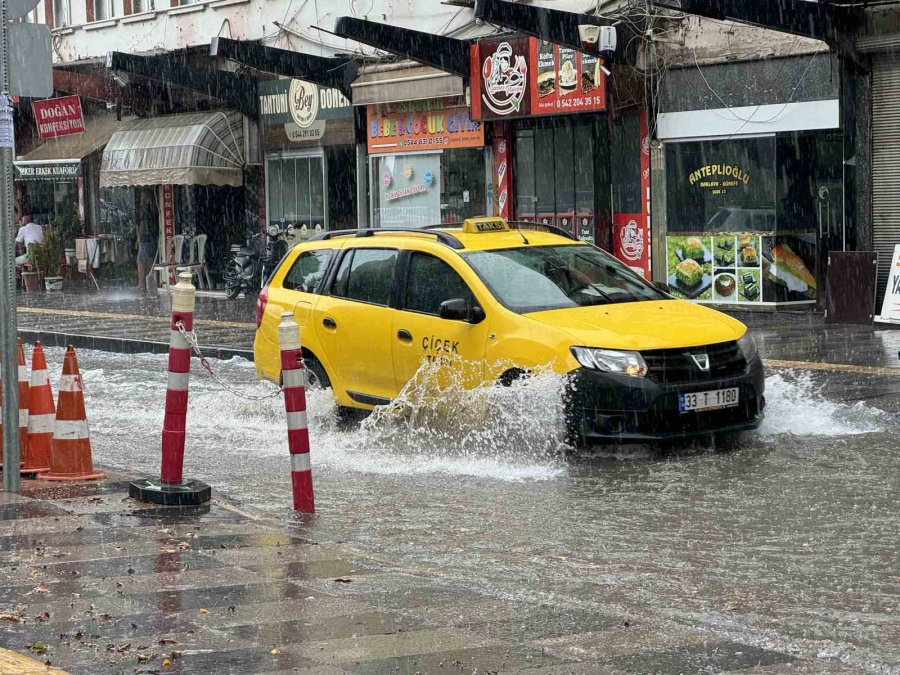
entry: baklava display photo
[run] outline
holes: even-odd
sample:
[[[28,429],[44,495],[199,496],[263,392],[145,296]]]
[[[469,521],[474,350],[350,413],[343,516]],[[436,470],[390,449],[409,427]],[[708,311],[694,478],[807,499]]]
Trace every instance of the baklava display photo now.
[[[675,236],[667,237],[667,280],[673,294],[687,299],[704,301],[713,299],[712,283],[713,267],[713,256],[711,250],[713,242],[711,237],[697,235],[693,236]]]
[[[676,266],[676,277],[680,285],[685,288],[690,289],[694,288],[701,283],[703,276],[703,270],[700,264],[691,258],[683,261]]]

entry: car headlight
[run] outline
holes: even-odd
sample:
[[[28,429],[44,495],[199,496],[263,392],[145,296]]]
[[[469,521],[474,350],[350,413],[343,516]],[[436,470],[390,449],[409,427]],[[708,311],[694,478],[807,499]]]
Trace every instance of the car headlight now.
[[[738,346],[747,362],[750,362],[758,357],[758,350],[755,341],[748,331],[737,341]]]
[[[647,365],[639,352],[613,350],[583,347],[571,347],[572,354],[583,367],[594,370],[613,373],[623,374],[635,377],[644,377],[647,373]]]

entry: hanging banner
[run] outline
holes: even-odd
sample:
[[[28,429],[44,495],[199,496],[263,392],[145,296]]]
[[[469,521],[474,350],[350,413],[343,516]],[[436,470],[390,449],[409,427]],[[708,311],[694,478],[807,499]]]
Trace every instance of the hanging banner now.
[[[79,96],[67,96],[32,102],[33,111],[36,122],[39,137],[43,139],[55,138],[70,135],[83,133],[85,129],[84,119]]]
[[[615,214],[613,218],[613,255],[647,280],[651,280],[651,250],[650,185],[650,158],[649,135],[646,109],[640,109],[639,116],[641,191],[641,213]]]
[[[508,119],[538,115],[599,111],[606,110],[606,79],[597,56],[530,37],[485,38],[470,47],[470,73],[472,118],[479,120]]]
[[[484,124],[472,120],[466,107],[432,107],[430,100],[392,105],[367,105],[367,146],[369,154],[439,150],[457,148],[484,147]]]
[[[511,215],[509,162],[510,158],[505,125],[500,130],[500,135],[495,137],[493,143],[493,154],[497,196],[497,215],[505,220],[509,220]],[[495,127],[495,134],[499,131]]]
[[[170,243],[175,233],[174,185],[169,184],[164,184],[162,187],[162,209],[161,213],[163,222],[163,249],[166,253],[166,262],[171,263],[175,261],[169,255]],[[177,282],[174,268],[169,268],[168,272],[170,284]]]

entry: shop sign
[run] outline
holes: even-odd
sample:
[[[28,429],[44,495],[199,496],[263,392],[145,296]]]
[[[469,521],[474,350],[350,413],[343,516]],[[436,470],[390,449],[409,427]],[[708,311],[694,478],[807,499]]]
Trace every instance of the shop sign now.
[[[408,152],[460,148],[482,147],[484,143],[484,131],[482,123],[471,120],[467,107],[432,108],[426,105],[416,106],[369,105],[367,109],[367,145],[369,154]]]
[[[887,286],[880,315],[875,317],[875,321],[879,323],[889,323],[900,324],[900,243],[895,247],[890,267]]]
[[[15,180],[45,180],[58,181],[73,180],[82,177],[82,167],[81,162],[69,162],[65,163],[56,163],[25,165],[15,164]]]
[[[506,119],[538,115],[599,111],[606,110],[605,76],[600,67],[600,60],[597,56],[537,39],[538,38],[493,38],[480,41],[470,48],[471,95],[472,117],[479,120]]]
[[[726,195],[730,189],[750,185],[751,175],[739,166],[722,163],[720,164],[711,164],[700,167],[689,173],[688,180],[690,185],[707,191],[712,195]]]
[[[283,125],[289,139],[295,141],[316,140],[323,136],[327,120],[352,118],[353,109],[349,100],[338,89],[322,87],[313,83],[297,79],[278,79],[260,82],[259,87],[260,115],[263,124],[268,126]]]
[[[285,133],[289,141],[295,142],[299,142],[311,140],[317,140],[323,137],[326,129],[326,120],[318,120],[306,127],[302,127],[293,122],[284,124]]]
[[[427,191],[427,186],[425,183],[422,183],[395,190],[384,192],[384,201],[391,201],[405,197],[423,193]]]
[[[43,139],[55,138],[70,135],[83,133],[85,129],[85,124],[79,96],[67,96],[39,101],[34,101],[32,105],[39,137]]]

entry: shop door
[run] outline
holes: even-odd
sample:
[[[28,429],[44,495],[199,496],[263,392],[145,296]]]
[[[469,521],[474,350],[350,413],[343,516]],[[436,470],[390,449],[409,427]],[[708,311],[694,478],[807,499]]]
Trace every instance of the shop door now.
[[[900,125],[900,57],[890,56],[879,56],[874,61],[873,74],[872,146],[873,236],[873,247],[878,253],[878,290],[877,307],[882,302],[888,280],[895,245],[900,243],[900,146],[897,142],[897,131]]]
[[[325,195],[325,159],[320,149],[309,153],[268,156],[266,165],[267,205],[267,222],[282,227],[292,225],[294,229],[293,238],[287,243],[291,245],[304,241],[328,229],[328,217]]]
[[[604,192],[597,187],[595,157],[599,153],[605,160],[607,152],[599,147],[594,118],[579,116],[523,121],[515,131],[515,219],[555,225],[593,242],[596,225],[598,199]]]
[[[441,158],[442,185],[441,194],[441,223],[459,223],[466,219],[486,215],[486,205],[485,154],[483,148],[473,148],[469,149],[455,149],[444,151]]]

